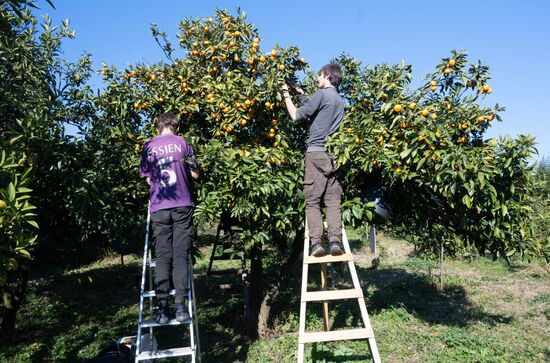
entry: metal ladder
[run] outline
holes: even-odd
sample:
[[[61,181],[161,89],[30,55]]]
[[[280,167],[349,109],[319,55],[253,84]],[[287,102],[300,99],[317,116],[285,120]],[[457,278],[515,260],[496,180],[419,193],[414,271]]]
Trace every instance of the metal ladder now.
[[[139,306],[138,329],[136,343],[135,362],[140,361],[183,356],[190,356],[193,363],[197,362],[201,363],[200,354],[200,346],[198,330],[198,323],[196,315],[195,292],[193,278],[193,270],[191,256],[189,266],[189,284],[190,288],[188,294],[188,310],[192,320],[188,322],[181,323],[172,318],[167,324],[157,324],[153,316],[153,312],[154,298],[156,295],[153,282],[153,269],[157,266],[151,255],[151,250],[149,246],[150,213],[148,213],[147,220],[142,273],[141,279],[140,300]],[[181,325],[185,324],[189,326],[190,346],[160,350],[156,350],[156,343],[154,337],[154,328]],[[150,319],[144,320],[144,307],[146,298],[149,300],[149,311]],[[149,347],[142,347],[142,345],[147,345],[146,341],[143,337],[142,329],[149,329]],[[149,289],[145,290],[145,285],[146,275],[148,275],[149,285]],[[170,292],[170,296],[176,295],[173,288]]]
[[[337,256],[328,255],[323,257],[317,257],[309,256],[309,233],[306,220],[305,236],[304,241],[303,264],[300,311],[298,347],[298,355],[297,359],[298,363],[303,363],[304,357],[305,344],[310,343],[357,339],[368,339],[369,346],[372,356],[373,362],[377,363],[381,362],[373,331],[370,322],[362,290],[355,267],[354,260],[349,244],[344,226],[342,224],[342,242],[344,249],[344,254]],[[361,314],[364,327],[344,330],[329,331],[328,300],[340,300],[344,299],[357,299]],[[326,290],[326,283],[327,279],[326,272],[327,263],[334,263],[337,262],[347,262],[353,283],[353,289],[331,290]],[[320,332],[305,332],[306,308],[307,302],[321,301],[323,305],[323,311],[324,331]],[[321,264],[321,291],[307,291],[308,281],[308,269],[310,264]]]
[[[229,275],[233,274],[240,277],[243,285],[247,285],[248,270],[246,264],[246,255],[244,250],[234,250],[237,248],[238,234],[241,233],[241,229],[233,225],[222,216],[218,225],[216,234],[213,245],[208,267],[205,277],[207,287],[216,287],[222,289],[231,289],[235,287],[235,284],[227,283],[216,284],[211,282],[211,278],[215,275]],[[214,261],[235,261],[240,258],[240,268],[232,268],[221,270],[213,270]],[[228,248],[231,252],[226,252]]]

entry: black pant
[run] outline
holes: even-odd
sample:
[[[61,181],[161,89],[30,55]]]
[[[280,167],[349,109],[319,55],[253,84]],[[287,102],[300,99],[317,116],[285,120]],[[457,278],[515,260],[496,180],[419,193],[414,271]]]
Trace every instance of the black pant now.
[[[153,233],[155,248],[156,262],[155,275],[156,293],[160,303],[165,303],[169,296],[170,284],[170,274],[176,291],[175,300],[175,304],[182,304],[189,288],[188,284],[189,272],[189,251],[192,245],[193,229],[193,207],[178,207],[164,210],[159,210],[151,214],[151,219],[153,226]]]

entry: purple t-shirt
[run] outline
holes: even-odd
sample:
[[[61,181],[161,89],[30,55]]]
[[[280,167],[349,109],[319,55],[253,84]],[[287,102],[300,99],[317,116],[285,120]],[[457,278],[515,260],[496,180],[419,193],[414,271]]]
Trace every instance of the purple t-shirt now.
[[[180,136],[169,134],[159,135],[146,142],[142,151],[140,163],[140,174],[141,176],[150,178],[150,212],[184,206],[194,206],[189,184],[189,172],[188,167],[183,159],[194,154],[193,148]]]

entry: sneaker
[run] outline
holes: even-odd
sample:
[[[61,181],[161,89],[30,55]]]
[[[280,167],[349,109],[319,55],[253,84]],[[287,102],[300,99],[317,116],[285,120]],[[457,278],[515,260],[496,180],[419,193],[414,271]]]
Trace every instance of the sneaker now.
[[[167,324],[170,320],[169,316],[168,315],[168,308],[166,307],[159,307],[156,318],[156,322],[159,324]]]
[[[190,315],[187,308],[184,304],[176,304],[175,318],[178,322],[182,323],[187,321],[191,319]]]
[[[314,243],[310,248],[310,256],[318,257],[322,257],[326,255],[327,253],[326,251],[320,243]]]
[[[333,241],[329,243],[329,250],[331,255],[334,256],[338,256],[343,254],[343,249],[340,243],[341,242]]]

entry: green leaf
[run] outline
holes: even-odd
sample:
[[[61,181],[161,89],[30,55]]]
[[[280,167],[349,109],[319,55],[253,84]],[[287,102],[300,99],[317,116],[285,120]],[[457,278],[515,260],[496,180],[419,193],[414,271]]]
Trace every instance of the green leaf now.
[[[355,218],[357,219],[361,219],[363,214],[363,210],[361,206],[359,205],[353,205],[352,208],[352,212]]]
[[[39,229],[38,223],[36,221],[32,220],[27,220],[27,223],[36,228]]]
[[[411,152],[413,150],[409,149],[406,149],[400,153],[400,158],[403,159],[407,157]]]
[[[24,134],[22,134],[20,135],[19,135],[9,140],[11,141],[9,141],[10,145],[16,144],[15,143],[24,136],[22,135]]]
[[[15,187],[13,183],[10,183],[8,186],[7,190],[8,192],[8,200],[12,202],[15,200],[16,195],[16,191]]]
[[[501,210],[502,216],[506,216],[508,213],[508,208],[506,207],[507,206],[503,204],[501,207]]]
[[[21,249],[16,249],[16,252],[26,258],[30,259],[31,257],[30,253],[25,249],[19,248]]]
[[[469,208],[471,208],[472,203],[471,199],[469,195],[464,195],[462,199],[462,202]]]

